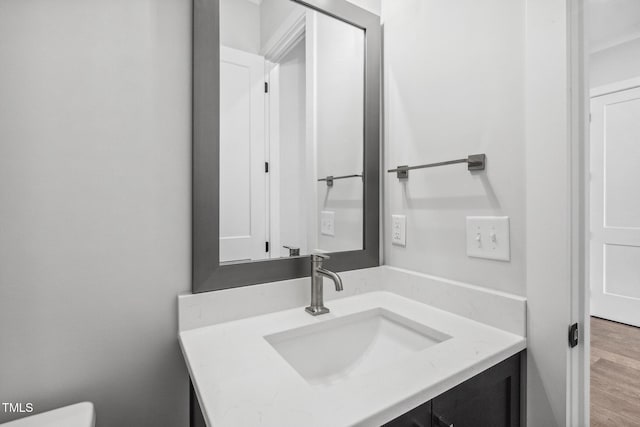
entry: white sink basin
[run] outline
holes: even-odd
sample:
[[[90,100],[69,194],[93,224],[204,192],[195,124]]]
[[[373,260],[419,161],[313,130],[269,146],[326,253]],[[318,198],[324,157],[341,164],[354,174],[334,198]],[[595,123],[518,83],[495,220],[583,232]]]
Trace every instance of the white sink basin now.
[[[411,355],[451,338],[450,336],[382,308],[369,310],[270,335],[264,337],[278,353],[309,383],[315,385],[328,385],[399,362]]]

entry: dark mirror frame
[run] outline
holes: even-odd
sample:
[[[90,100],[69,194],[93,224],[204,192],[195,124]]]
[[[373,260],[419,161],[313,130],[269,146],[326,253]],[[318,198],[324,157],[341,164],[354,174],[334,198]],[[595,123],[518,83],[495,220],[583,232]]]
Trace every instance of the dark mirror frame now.
[[[261,260],[231,264],[219,262],[219,128],[220,62],[219,0],[193,0],[193,91],[192,180],[192,293],[198,293],[269,282],[310,276],[310,261],[308,256]],[[291,0],[363,29],[365,33],[364,146],[363,237],[363,250],[330,253],[331,258],[325,265],[334,272],[378,266],[380,262],[379,248],[380,204],[380,145],[381,30],[379,17],[345,0]]]

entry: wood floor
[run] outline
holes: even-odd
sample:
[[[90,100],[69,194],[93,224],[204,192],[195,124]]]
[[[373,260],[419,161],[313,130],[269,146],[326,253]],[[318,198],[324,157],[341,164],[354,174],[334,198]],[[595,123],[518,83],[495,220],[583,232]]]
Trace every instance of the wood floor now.
[[[592,317],[591,322],[591,427],[640,427],[640,328],[630,326]]]

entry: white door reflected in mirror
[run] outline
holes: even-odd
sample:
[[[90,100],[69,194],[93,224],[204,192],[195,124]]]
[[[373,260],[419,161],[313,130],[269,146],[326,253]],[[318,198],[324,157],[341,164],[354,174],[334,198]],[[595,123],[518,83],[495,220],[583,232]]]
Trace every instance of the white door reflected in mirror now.
[[[286,257],[292,254],[307,255],[316,251],[329,252],[363,250],[364,89],[365,55],[364,33],[361,29],[288,0],[264,0],[258,4],[249,0],[220,0],[221,26],[220,175],[220,262],[234,262]],[[332,212],[333,220],[325,224],[325,212]]]

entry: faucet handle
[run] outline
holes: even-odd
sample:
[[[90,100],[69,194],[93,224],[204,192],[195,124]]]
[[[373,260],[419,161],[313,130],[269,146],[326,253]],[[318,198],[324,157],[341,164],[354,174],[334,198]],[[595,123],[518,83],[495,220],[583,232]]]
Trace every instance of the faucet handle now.
[[[330,259],[330,256],[322,254],[316,253],[312,254],[311,255],[311,259],[312,263],[317,263],[322,264],[325,260]]]
[[[291,257],[300,255],[300,248],[291,246],[284,245],[283,248],[288,249],[289,251],[289,256]]]

